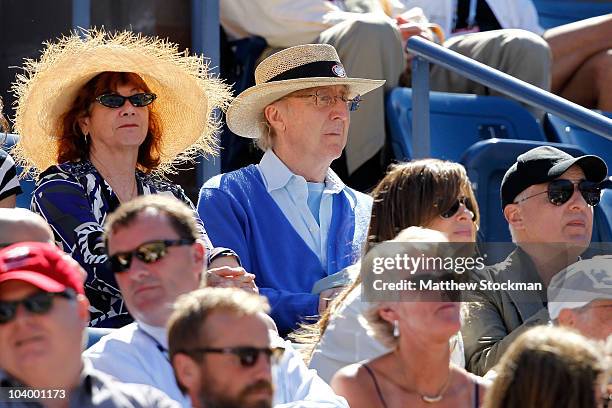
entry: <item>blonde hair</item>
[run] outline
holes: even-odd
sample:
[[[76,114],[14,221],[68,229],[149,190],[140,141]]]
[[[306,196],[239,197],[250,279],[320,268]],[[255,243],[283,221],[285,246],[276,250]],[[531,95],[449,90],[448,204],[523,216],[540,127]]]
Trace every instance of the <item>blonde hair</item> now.
[[[393,258],[398,254],[402,255],[405,254],[416,257],[420,256],[433,257],[439,256],[441,250],[443,250],[443,245],[438,244],[448,242],[447,237],[442,233],[438,231],[419,227],[409,227],[400,232],[394,239],[379,244],[367,253],[363,259],[361,265],[362,273],[369,273],[372,269],[371,267],[375,258]],[[377,302],[364,313],[364,317],[367,323],[367,326],[377,340],[389,348],[395,348],[398,340],[393,334],[393,324],[382,317],[379,312],[381,307],[385,305],[385,302]]]

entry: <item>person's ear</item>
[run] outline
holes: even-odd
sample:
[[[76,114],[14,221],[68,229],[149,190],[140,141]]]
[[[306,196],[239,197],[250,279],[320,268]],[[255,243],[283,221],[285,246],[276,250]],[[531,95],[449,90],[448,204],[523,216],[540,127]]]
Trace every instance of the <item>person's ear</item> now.
[[[558,317],[558,321],[560,326],[568,327],[572,328],[575,327],[576,323],[576,317],[574,312],[570,309],[565,308],[561,310]]]
[[[89,116],[84,116],[86,117],[79,118],[77,121],[79,127],[83,135],[88,135],[90,132],[90,120]]]
[[[274,130],[276,134],[285,130],[286,128],[286,120],[285,113],[282,107],[278,101],[269,105],[264,108],[264,115],[268,123]]]
[[[89,309],[90,303],[87,297],[81,294],[78,294],[76,300],[77,298],[77,302],[78,314],[81,319],[81,320],[85,322],[85,326],[88,326],[88,324],[90,320],[90,314]]]
[[[194,243],[193,247],[193,251],[192,253],[194,258],[193,258],[196,263],[201,264],[205,267],[205,262],[207,251],[206,247],[202,241],[198,239]]]
[[[380,307],[378,312],[382,319],[392,324],[396,321],[400,319],[399,315],[398,314],[394,308],[389,306]]]
[[[507,204],[503,210],[504,216],[509,225],[515,230],[519,230],[524,229],[524,222],[520,206],[517,204]]]
[[[172,359],[172,364],[178,382],[191,393],[195,391],[196,393],[199,392],[199,388],[201,383],[201,378],[202,374],[199,366],[192,358],[185,354],[181,353],[176,353]]]
[[[203,242],[198,239],[193,243],[191,254],[193,262],[193,270],[198,280],[198,282],[202,283],[202,279],[205,279],[207,267],[207,250]]]

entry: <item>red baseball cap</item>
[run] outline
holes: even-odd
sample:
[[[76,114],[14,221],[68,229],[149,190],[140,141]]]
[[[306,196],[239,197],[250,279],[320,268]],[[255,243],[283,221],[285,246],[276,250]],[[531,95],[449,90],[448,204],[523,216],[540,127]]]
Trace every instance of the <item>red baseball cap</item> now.
[[[83,284],[85,273],[78,263],[67,254],[53,244],[36,242],[20,242],[0,250],[0,283],[12,280],[27,282],[47,292],[61,292],[69,288],[80,294],[84,294]]]

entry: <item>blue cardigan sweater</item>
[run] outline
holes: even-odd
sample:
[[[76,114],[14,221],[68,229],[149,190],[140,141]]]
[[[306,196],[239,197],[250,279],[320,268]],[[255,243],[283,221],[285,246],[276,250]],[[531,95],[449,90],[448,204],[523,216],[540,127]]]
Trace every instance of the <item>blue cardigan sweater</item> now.
[[[212,178],[201,188],[198,206],[198,212],[214,245],[232,248],[239,256],[243,266],[247,271],[255,274],[260,293],[268,298],[272,309],[271,314],[282,336],[293,330],[303,318],[317,315],[319,296],[310,293],[315,282],[352,264],[359,258],[362,245],[365,240],[369,223],[372,201],[370,197],[347,187],[333,197],[331,226],[328,234],[327,257],[327,267],[324,271],[317,256],[307,245],[291,225],[270,195],[256,166],[250,166]]]

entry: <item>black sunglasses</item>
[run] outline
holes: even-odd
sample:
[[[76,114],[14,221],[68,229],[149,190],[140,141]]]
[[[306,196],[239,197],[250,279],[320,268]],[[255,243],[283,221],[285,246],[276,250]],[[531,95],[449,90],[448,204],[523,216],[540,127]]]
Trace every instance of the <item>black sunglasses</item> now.
[[[189,351],[184,351],[185,354],[196,353],[203,353],[201,354],[209,353],[232,354],[238,357],[241,366],[247,368],[256,365],[260,355],[264,354],[269,362],[274,364],[278,363],[284,352],[284,348],[280,347],[267,348],[245,347],[228,347],[224,348],[196,348]]]
[[[53,301],[54,297],[61,297],[72,300],[76,298],[75,292],[67,289],[66,291],[54,293],[48,292],[38,292],[20,300],[10,301],[0,301],[0,324],[6,324],[15,318],[17,309],[20,304],[23,304],[24,306],[29,312],[37,314],[44,314],[50,311],[53,305]]]
[[[140,245],[132,251],[117,253],[109,257],[110,266],[112,271],[115,273],[121,273],[127,271],[131,265],[132,257],[134,256],[144,263],[150,264],[158,261],[168,254],[168,247],[177,246],[191,245],[195,242],[195,238],[180,238],[182,239],[170,240],[157,240],[144,243]]]
[[[118,108],[124,105],[127,99],[135,107],[143,107],[148,105],[152,103],[156,98],[156,94],[152,93],[138,93],[128,97],[117,94],[104,94],[97,97],[96,100],[98,102],[102,105],[109,108]]]
[[[566,203],[573,195],[575,190],[575,186],[577,186],[584,199],[589,206],[596,206],[599,204],[601,195],[601,183],[584,180],[577,182],[565,179],[552,180],[548,185],[547,190],[524,198],[515,202],[515,204],[539,195],[547,193],[549,202],[556,206],[560,206]]]
[[[450,218],[456,215],[460,208],[460,205],[463,204],[472,214],[472,220],[474,221],[476,217],[474,210],[474,207],[470,198],[466,197],[459,197],[453,204],[449,209],[441,213],[441,217],[446,218]]]

